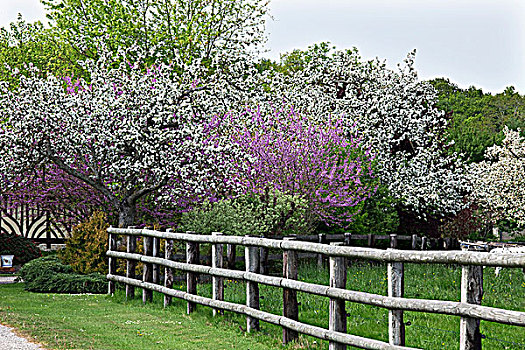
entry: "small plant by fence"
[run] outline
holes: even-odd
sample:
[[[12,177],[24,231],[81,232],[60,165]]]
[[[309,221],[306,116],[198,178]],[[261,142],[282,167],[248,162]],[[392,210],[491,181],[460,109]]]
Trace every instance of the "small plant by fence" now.
[[[211,235],[198,235],[186,233],[164,232],[145,229],[125,229],[109,228],[109,250],[107,254],[110,260],[108,277],[110,294],[114,292],[115,282],[126,284],[126,297],[134,297],[135,287],[142,288],[143,302],[151,300],[153,290],[165,294],[164,304],[168,305],[173,297],[186,300],[188,313],[194,312],[196,303],[212,307],[216,316],[225,310],[247,315],[247,331],[259,330],[259,320],[282,326],[284,344],[298,338],[298,332],[329,341],[331,349],[345,349],[347,345],[368,349],[413,349],[405,346],[404,311],[411,311],[460,316],[460,349],[481,349],[480,320],[525,327],[525,312],[481,306],[482,296],[483,266],[525,268],[525,254],[488,254],[483,252],[461,251],[404,251],[392,249],[384,250],[344,246],[340,244],[323,244],[298,241],[291,237],[280,240],[252,237],[224,236],[218,233]],[[438,300],[404,298],[404,263],[458,264],[462,266],[461,302]],[[345,301],[382,307],[389,310],[389,343],[347,333]],[[346,290],[346,258],[374,260],[388,263],[388,296],[369,293]],[[329,330],[298,321],[297,292],[304,292],[330,298],[329,317]],[[330,282],[328,286],[297,281],[297,252],[307,252],[329,256]],[[259,274],[259,248],[280,249],[283,253],[283,278]],[[277,315],[259,310],[259,283],[283,289],[283,315]],[[223,244],[245,246],[245,271],[223,268]],[[224,278],[246,281],[246,305],[224,301]],[[212,275],[212,299],[197,295],[197,274]],[[212,266],[199,265],[199,244],[212,244]],[[186,272],[187,286],[186,292],[173,289],[173,268]],[[172,260],[174,240],[186,243],[186,263]],[[116,251],[116,235],[127,235],[127,252]],[[127,260],[126,276],[116,275],[116,262],[118,258]],[[135,262],[144,263],[143,277],[138,280],[135,275]],[[159,257],[159,239],[166,239],[165,257]],[[136,253],[136,238],[143,237],[144,253]],[[160,266],[165,267],[164,285],[160,285]],[[398,236],[391,236],[391,246],[396,246]]]

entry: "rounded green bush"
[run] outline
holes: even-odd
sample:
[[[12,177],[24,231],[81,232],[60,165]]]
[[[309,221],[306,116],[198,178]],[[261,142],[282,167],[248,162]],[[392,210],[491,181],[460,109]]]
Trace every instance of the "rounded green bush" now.
[[[62,264],[60,260],[55,256],[48,256],[33,260],[23,266],[19,272],[19,278],[25,282],[25,289],[29,291],[47,293],[51,292],[56,293],[70,293],[74,294],[81,293],[105,293],[107,290],[107,281],[104,275],[96,273],[86,275],[75,273],[71,266]]]

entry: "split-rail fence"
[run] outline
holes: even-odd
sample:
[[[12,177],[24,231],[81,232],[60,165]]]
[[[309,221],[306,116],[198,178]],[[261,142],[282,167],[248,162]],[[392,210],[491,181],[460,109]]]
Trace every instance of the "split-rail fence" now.
[[[346,349],[347,345],[368,349],[414,349],[406,346],[403,311],[412,311],[460,316],[460,350],[481,349],[480,320],[489,321],[521,327],[525,327],[525,312],[482,306],[483,266],[525,268],[525,254],[507,253],[496,254],[470,251],[411,251],[391,249],[385,250],[345,246],[338,244],[323,244],[298,241],[291,237],[282,240],[254,237],[227,236],[216,233],[209,235],[129,228],[109,228],[109,251],[108,293],[114,293],[116,282],[126,284],[126,297],[131,298],[135,296],[135,287],[141,288],[144,302],[152,300],[152,290],[164,294],[164,305],[169,305],[173,296],[187,301],[187,313],[193,312],[197,304],[212,307],[216,316],[225,310],[247,315],[247,332],[259,330],[259,320],[281,326],[283,330],[283,344],[298,338],[298,332],[329,341],[329,349]],[[404,298],[404,263],[458,264],[462,266],[461,302]],[[347,334],[345,301],[360,303],[389,309],[389,342]],[[346,289],[346,258],[373,260],[387,263],[388,277],[388,296],[350,290]],[[329,318],[329,330],[298,321],[297,291],[330,297]],[[330,275],[330,286],[297,281],[297,252],[322,254],[329,257]],[[259,248],[280,249],[283,253],[283,278],[259,274]],[[259,284],[283,288],[283,315],[276,315],[259,309]],[[223,269],[223,248],[224,244],[245,246],[246,271]],[[224,301],[224,282],[225,278],[246,281],[246,305]],[[197,274],[212,275],[212,299],[197,295]],[[187,292],[173,289],[173,269],[187,272]],[[199,244],[212,244],[212,266],[199,265]],[[186,243],[186,263],[171,260],[175,240]],[[116,259],[127,259],[126,276],[116,275]],[[117,239],[118,235],[127,237],[126,252],[117,251]],[[143,262],[143,274],[140,279],[135,276],[136,262]],[[165,256],[159,258],[159,243],[161,239],[166,239]],[[136,251],[138,237],[142,237],[144,246],[143,252]],[[160,265],[165,268],[164,282],[161,286]],[[396,245],[397,235],[392,235],[392,246]]]

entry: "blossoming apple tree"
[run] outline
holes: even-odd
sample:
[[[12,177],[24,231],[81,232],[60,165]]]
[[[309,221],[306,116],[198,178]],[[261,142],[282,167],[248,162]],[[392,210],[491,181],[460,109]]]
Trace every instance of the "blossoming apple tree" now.
[[[361,59],[357,50],[333,51],[325,44],[319,44],[306,51],[294,51],[282,60],[282,67],[275,72],[267,74],[275,98],[284,98],[302,113],[307,113],[323,124],[329,115],[341,115],[341,122],[348,131],[355,124],[363,137],[364,145],[377,154],[378,176],[382,184],[388,187],[390,195],[397,199],[401,210],[415,213],[421,217],[431,215],[440,216],[454,214],[464,206],[463,196],[468,190],[463,163],[454,155],[448,153],[445,138],[447,119],[436,107],[436,93],[430,84],[418,80],[414,65],[414,52],[408,56],[404,64],[396,71],[387,68],[385,63],[378,60],[366,61]]]
[[[1,187],[8,190],[15,182],[19,188],[30,184],[32,169],[43,169],[50,164],[71,179],[75,179],[109,203],[119,215],[119,226],[126,226],[134,223],[137,201],[149,195],[155,195],[158,202],[206,195],[213,189],[215,177],[209,175],[219,172],[224,165],[213,153],[220,152],[211,145],[203,147],[206,106],[211,106],[208,111],[220,109],[220,102],[230,94],[221,84],[212,84],[216,76],[207,75],[207,81],[199,80],[202,64],[185,65],[175,61],[168,65],[151,66],[145,71],[140,58],[135,62],[126,61],[127,51],[121,51],[118,59],[108,53],[95,62],[89,60],[84,63],[86,71],[90,72],[90,80],[71,80],[54,77],[41,78],[36,74],[20,77],[19,88],[10,91],[5,83],[1,90],[0,167],[3,174]]]
[[[505,126],[504,131],[504,139],[501,145],[495,145],[487,149],[484,161],[470,164],[470,173],[473,186],[473,191],[472,196],[482,207],[490,212],[493,223],[499,220],[506,219],[514,221],[520,225],[525,225],[525,138],[520,135],[520,130],[512,130]]]

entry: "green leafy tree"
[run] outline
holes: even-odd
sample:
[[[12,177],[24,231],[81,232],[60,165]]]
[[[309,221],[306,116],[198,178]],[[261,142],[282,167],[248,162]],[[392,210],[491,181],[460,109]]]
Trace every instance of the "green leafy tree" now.
[[[513,129],[525,127],[525,97],[515,92],[514,87],[508,87],[503,93],[492,95],[474,87],[462,89],[445,78],[440,78],[429,81],[438,92],[439,98],[438,107],[445,112],[450,119],[448,140],[454,140],[454,145],[450,150],[462,154],[464,159],[470,162],[480,162],[487,148],[495,144],[500,144],[503,139],[503,130],[505,126]]]
[[[44,28],[41,22],[27,23],[20,14],[17,20],[11,23],[9,28],[0,28],[0,81],[8,81],[11,86],[16,86],[18,78],[13,76],[12,69],[16,69],[25,75],[27,75],[30,64],[38,69],[40,75],[45,76],[50,73],[61,76],[79,76],[82,72],[81,67],[76,63],[79,56],[71,49],[55,38],[51,30]]]
[[[137,45],[146,50],[151,50],[152,59],[167,58],[179,55],[190,61],[198,57],[205,60],[228,51],[244,52],[249,48],[253,48],[264,41],[264,27],[268,1],[264,0],[244,0],[240,1],[218,0],[160,0],[156,1],[146,0],[41,0],[48,10],[48,17],[56,34],[79,54],[89,58],[96,58],[96,41],[102,39],[110,49],[117,50],[121,47]],[[79,36],[87,37],[86,41],[78,41]]]

